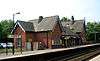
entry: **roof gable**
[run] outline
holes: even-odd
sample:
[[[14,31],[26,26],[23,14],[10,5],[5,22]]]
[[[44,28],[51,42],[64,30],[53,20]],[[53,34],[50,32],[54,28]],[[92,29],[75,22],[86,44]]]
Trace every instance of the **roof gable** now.
[[[37,28],[37,27],[39,23],[38,24],[39,19],[35,19],[33,20],[29,20],[29,22],[33,23],[34,29],[36,32]]]
[[[36,31],[47,31],[52,30],[54,26],[59,19],[58,16],[50,16],[52,17],[47,17],[42,20],[38,25]]]
[[[68,28],[74,32],[82,32],[84,29],[84,24],[85,26],[84,22],[85,24],[84,20],[75,20],[73,24],[72,25],[72,21],[68,21],[62,22],[62,24],[63,26]]]
[[[21,21],[17,22],[20,24],[25,31],[34,31],[34,28],[33,23],[29,22]]]
[[[75,33],[70,30],[70,29],[65,26],[63,28],[63,35],[73,35],[71,36],[76,35]]]
[[[13,31],[12,29],[12,33],[13,33],[17,26],[18,24],[19,26],[24,32],[27,31],[34,31],[33,23],[29,22],[21,21],[17,21],[15,25]]]
[[[43,18],[41,22],[37,22],[39,21],[39,19],[29,20],[28,22],[22,21],[17,21],[14,28],[15,30],[17,24],[18,25],[19,25],[22,30],[25,31],[32,31],[37,32],[44,31],[48,31],[52,30],[57,22],[58,20],[59,22],[59,16],[50,16],[52,17],[47,17]],[[14,31],[14,30],[13,29],[13,31]]]

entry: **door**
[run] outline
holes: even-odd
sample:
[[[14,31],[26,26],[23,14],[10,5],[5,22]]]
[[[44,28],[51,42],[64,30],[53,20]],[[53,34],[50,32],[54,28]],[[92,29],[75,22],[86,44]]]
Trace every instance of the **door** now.
[[[33,50],[38,50],[38,42],[33,42]]]
[[[27,50],[31,50],[31,42],[26,42],[26,46]]]

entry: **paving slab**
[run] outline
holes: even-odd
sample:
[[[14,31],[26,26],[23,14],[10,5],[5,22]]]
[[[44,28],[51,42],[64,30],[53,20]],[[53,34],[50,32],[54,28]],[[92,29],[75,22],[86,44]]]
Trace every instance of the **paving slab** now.
[[[99,55],[95,57],[94,58],[89,60],[90,61],[100,61],[100,55]]]

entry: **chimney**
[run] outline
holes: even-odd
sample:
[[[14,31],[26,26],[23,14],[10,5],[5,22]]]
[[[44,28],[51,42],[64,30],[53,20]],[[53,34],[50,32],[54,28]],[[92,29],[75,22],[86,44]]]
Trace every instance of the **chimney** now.
[[[58,20],[59,20],[59,16],[57,15],[53,16]]]
[[[60,19],[58,15],[54,15],[56,16],[52,16],[52,18],[56,19],[58,22]]]
[[[74,24],[75,20],[74,22],[74,16],[72,16],[71,19],[72,20],[72,24]]]
[[[42,21],[43,17],[44,16],[39,16],[39,19],[38,23],[40,23]]]

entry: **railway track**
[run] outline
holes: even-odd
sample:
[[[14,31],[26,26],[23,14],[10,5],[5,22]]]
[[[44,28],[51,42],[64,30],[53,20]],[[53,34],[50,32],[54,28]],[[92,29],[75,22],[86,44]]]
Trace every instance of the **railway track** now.
[[[92,48],[88,49],[90,48],[84,49],[79,49],[75,51],[70,54],[67,55],[67,54],[63,56],[56,57],[48,60],[46,61],[86,61],[87,59],[87,58],[91,57],[90,54],[91,52],[92,54],[91,54],[93,57],[93,54],[96,55],[94,54],[99,53],[100,48],[97,48],[93,47],[95,48]],[[94,52],[95,52],[96,53],[94,53]]]

